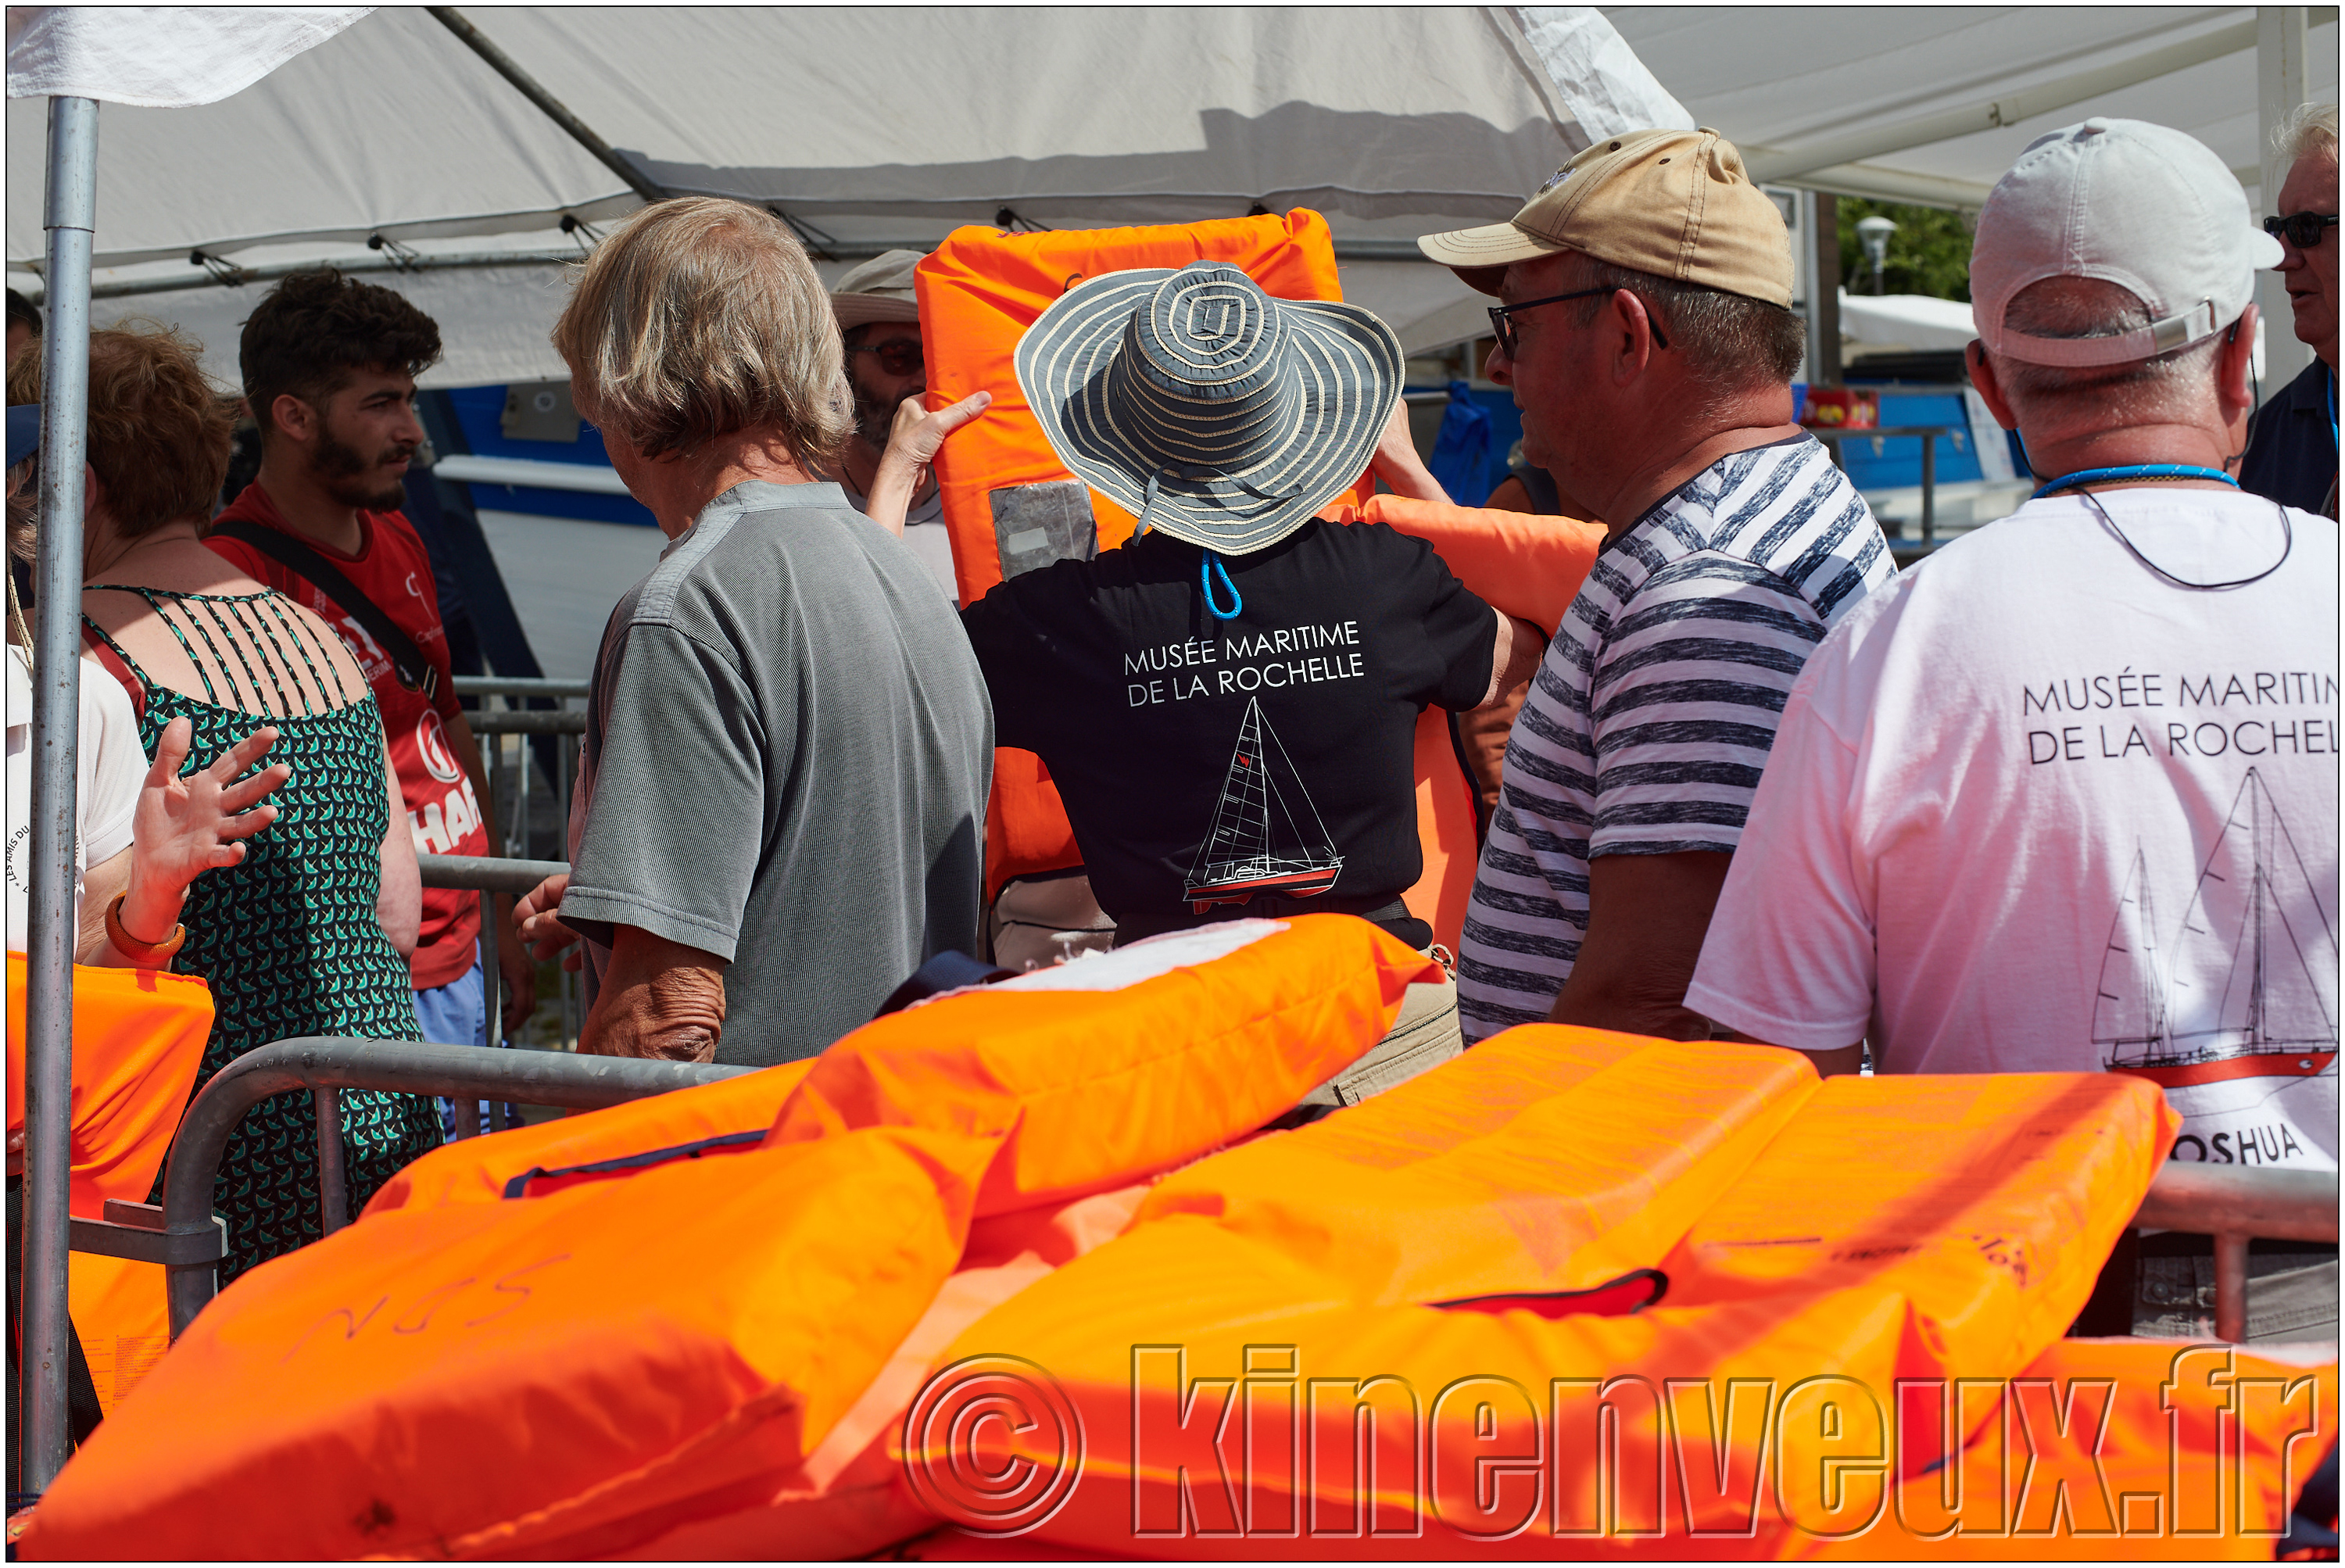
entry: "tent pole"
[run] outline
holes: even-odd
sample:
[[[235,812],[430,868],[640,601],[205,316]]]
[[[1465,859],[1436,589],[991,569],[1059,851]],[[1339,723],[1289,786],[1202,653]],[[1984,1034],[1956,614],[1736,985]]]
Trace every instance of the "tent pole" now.
[[[46,209],[50,317],[43,341],[43,422],[38,501],[38,588],[34,667],[23,1255],[18,1277],[23,1294],[21,1489],[44,1492],[67,1456],[67,1288],[74,916],[79,666],[78,648],[97,103],[86,97],[57,97],[50,99]]]
[[[428,6],[430,13],[587,151],[615,173],[648,203],[666,199],[666,192],[605,142],[505,53],[486,37],[454,6]]]

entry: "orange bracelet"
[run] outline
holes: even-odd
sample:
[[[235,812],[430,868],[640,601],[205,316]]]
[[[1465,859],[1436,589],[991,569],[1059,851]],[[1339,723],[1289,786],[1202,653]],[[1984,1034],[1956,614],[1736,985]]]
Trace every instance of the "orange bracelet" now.
[[[116,894],[105,908],[105,924],[109,942],[123,955],[139,962],[161,962],[168,960],[179,950],[185,941],[186,930],[183,923],[177,923],[168,937],[155,943],[142,942],[130,936],[121,923],[119,914],[127,891]]]

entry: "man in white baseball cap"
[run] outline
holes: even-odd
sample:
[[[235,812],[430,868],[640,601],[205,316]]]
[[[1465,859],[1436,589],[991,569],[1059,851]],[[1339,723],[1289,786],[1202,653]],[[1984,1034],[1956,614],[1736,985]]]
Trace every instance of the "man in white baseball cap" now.
[[[888,250],[846,272],[829,295],[841,332],[847,378],[854,406],[854,425],[834,477],[856,510],[870,513],[869,499],[898,405],[926,390],[924,349],[913,274],[924,252],[900,248]],[[949,534],[943,516],[941,493],[931,473],[923,471],[905,518],[904,539],[951,598],[959,599]]]
[[[1882,1073],[2115,1072],[2156,1083],[2183,1118],[2174,1159],[2335,1171],[2338,1147],[2338,530],[2332,522],[2240,491],[2233,481],[2252,407],[2253,272],[2279,260],[2223,161],[2186,134],[2139,121],[2094,118],[2038,137],[1996,186],[1980,215],[1973,259],[1972,380],[2002,424],[2018,430],[2042,489],[2012,516],[1956,540],[1859,607],[1818,649],[1792,690],[1686,1003],[1745,1037],[1805,1051],[1823,1072],[1855,1071],[1863,1041]],[[2292,1244],[2250,1259],[2249,1339],[2335,1337],[2336,1255]],[[2133,1319],[2101,1331],[2198,1333],[2213,1258],[2205,1238],[2144,1237]]]

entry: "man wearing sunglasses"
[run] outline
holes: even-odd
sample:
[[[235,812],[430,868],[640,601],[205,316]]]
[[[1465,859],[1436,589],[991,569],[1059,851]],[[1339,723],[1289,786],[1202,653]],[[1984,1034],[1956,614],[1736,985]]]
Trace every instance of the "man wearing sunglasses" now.
[[[871,491],[897,410],[905,399],[925,392],[925,360],[912,273],[923,253],[894,249],[845,273],[829,296],[842,334],[847,378],[854,403],[854,430],[843,450],[837,479],[851,505],[868,514]],[[941,494],[932,474],[923,474],[908,513],[902,536],[949,597],[958,598],[949,537],[943,515]]]
[[[2289,168],[2278,197],[2279,216],[2264,219],[2264,229],[2281,242],[2283,256],[2278,267],[2289,296],[2296,336],[2314,351],[2315,361],[2268,401],[2257,416],[2238,477],[2242,488],[2288,504],[2336,518],[2339,464],[2337,422],[2339,310],[2339,109],[2334,104],[2300,107],[2278,128],[2274,140]]]
[[[1830,626],[1894,572],[1879,524],[1823,448],[1794,423],[1790,382],[1804,359],[1804,326],[1792,306],[1792,260],[1783,218],[1715,131],[1631,132],[1589,147],[1508,223],[1422,239],[1420,249],[1503,303],[1490,311],[1497,343],[1486,373],[1513,390],[1524,423],[1523,455],[1609,526],[1609,540],[1553,642],[1513,731],[1461,943],[1461,1022],[1469,1042],[1521,1023],[1552,1021],[1680,1038],[1707,1038],[1710,1025],[1681,1001],[1791,683]]]

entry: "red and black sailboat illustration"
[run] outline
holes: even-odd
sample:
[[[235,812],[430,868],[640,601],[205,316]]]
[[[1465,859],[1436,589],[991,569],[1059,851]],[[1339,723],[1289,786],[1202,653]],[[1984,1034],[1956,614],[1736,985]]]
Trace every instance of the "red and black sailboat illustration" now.
[[[2111,929],[2100,977],[2092,1033],[2108,1070],[2142,1075],[2170,1089],[2243,1079],[2313,1076],[2330,1069],[2339,1051],[2339,950],[2335,930],[2275,804],[2257,771],[2250,769],[2198,878],[2194,895],[2171,944],[2159,947],[2146,856],[2138,851]]]
[[[1304,899],[1327,891],[1339,877],[1344,862],[1284,748],[1255,700],[1249,700],[1210,829],[1185,881],[1184,895],[1201,913],[1215,903],[1240,903],[1258,894]]]

